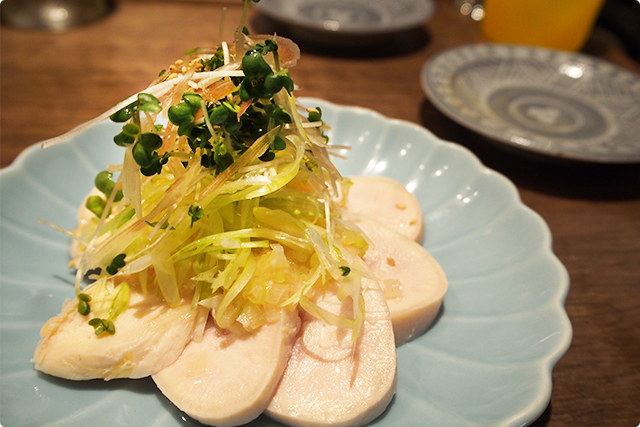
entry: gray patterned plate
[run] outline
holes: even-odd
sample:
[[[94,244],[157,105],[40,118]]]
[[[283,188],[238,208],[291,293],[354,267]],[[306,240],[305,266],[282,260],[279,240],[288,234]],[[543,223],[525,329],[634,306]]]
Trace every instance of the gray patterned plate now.
[[[256,5],[263,13],[276,20],[295,25],[311,30],[337,34],[354,35],[364,36],[406,30],[420,25],[434,13],[434,4],[431,0],[283,0],[264,0]]]
[[[525,46],[497,44],[474,44],[460,47],[441,53],[426,64],[421,71],[421,82],[426,95],[439,110],[462,125],[494,140],[518,148],[544,155],[574,160],[607,163],[629,163],[640,162],[640,78],[631,72],[587,55]]]

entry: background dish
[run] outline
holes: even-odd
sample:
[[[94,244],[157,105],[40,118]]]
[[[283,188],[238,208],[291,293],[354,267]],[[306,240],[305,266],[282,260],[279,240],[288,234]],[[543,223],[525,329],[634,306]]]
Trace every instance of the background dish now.
[[[574,160],[607,163],[625,163],[640,162],[640,142],[637,137],[640,132],[640,78],[627,70],[586,55],[533,47],[487,43],[459,47],[444,52],[430,60],[422,69],[421,82],[425,93],[436,108],[458,123],[507,146],[542,155]]]
[[[308,107],[321,106],[325,120],[332,125],[332,143],[352,146],[348,161],[335,161],[345,175],[373,174],[390,176],[406,185],[418,197],[425,215],[425,246],[442,265],[451,283],[439,319],[426,334],[398,349],[399,371],[397,396],[383,416],[374,423],[378,426],[519,426],[533,421],[545,410],[551,394],[551,369],[571,343],[571,326],[563,306],[569,283],[566,270],[551,251],[551,238],[546,224],[520,201],[515,187],[504,177],[484,167],[470,152],[460,146],[442,141],[418,125],[386,118],[368,109],[338,106],[318,99],[300,99]],[[106,122],[46,151],[32,146],[0,173],[0,233],[0,394],[0,422],[5,425],[74,426],[150,425],[163,427],[197,423],[187,418],[163,397],[150,379],[74,382],[56,379],[36,372],[30,362],[43,322],[59,312],[63,299],[73,297],[73,273],[67,269],[69,238],[37,222],[40,218],[67,229],[74,228],[77,206],[92,186],[93,176],[107,164],[120,162],[121,149],[111,142],[112,135],[120,130],[118,125]],[[263,417],[250,424],[255,427],[280,425]]]
[[[434,13],[434,5],[432,1],[416,0],[394,0],[393,2],[381,0],[266,0],[255,5],[259,10],[273,19],[311,29],[336,33],[357,34],[368,34],[383,33],[404,30],[421,24]]]
[[[371,45],[383,40],[383,36],[420,27],[435,12],[435,3],[431,0],[311,0],[265,0],[254,4],[263,14],[281,24],[286,25],[294,40],[307,42],[316,45],[335,45],[339,47],[362,45]]]

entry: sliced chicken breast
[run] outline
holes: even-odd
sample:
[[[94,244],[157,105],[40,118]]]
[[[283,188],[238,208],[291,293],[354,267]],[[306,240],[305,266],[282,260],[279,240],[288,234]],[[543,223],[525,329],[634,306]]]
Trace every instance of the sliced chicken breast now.
[[[61,314],[48,320],[41,330],[41,339],[35,351],[34,358],[35,368],[50,375],[73,380],[84,380],[100,378],[107,380],[115,378],[139,378],[149,376],[174,362],[179,356],[189,340],[195,324],[196,311],[191,308],[190,300],[172,309],[161,299],[153,295],[143,295],[139,287],[131,281],[129,302],[127,307],[114,322],[116,332],[113,336],[108,333],[97,336],[93,327],[87,323],[93,315],[82,316],[77,310],[78,299],[68,300],[64,303]],[[91,295],[91,290],[85,292]]]
[[[348,188],[345,199],[342,203],[349,213],[357,215],[365,215],[393,228],[410,239],[421,243],[423,236],[423,219],[420,206],[415,196],[411,193],[400,183],[390,178],[379,176],[359,176],[348,178],[352,183]]]
[[[440,309],[448,284],[445,274],[436,260],[420,245],[387,226],[367,217],[351,218],[351,220],[366,233],[373,244],[363,258],[377,279],[381,281],[383,287],[396,287],[391,292],[387,292],[387,301],[392,319],[396,345],[400,345],[422,334],[432,323]]]
[[[367,424],[383,412],[395,393],[396,377],[396,355],[392,328],[388,310],[384,296],[376,281],[365,279],[362,293],[365,306],[365,322],[356,343],[352,341],[350,329],[337,327],[304,313],[300,337],[296,340],[293,351],[276,392],[265,412],[268,416],[285,424],[295,426],[359,426]],[[336,289],[326,289],[314,299],[319,306],[335,314],[352,317],[352,304],[350,297],[341,303],[336,296]]]
[[[285,368],[300,325],[300,319],[296,312],[283,312],[279,321],[262,326],[257,332],[239,336],[221,329],[210,319],[201,342],[191,341],[176,362],[152,376],[162,393],[179,408],[190,416],[204,424],[219,426],[234,426],[248,423],[263,412],[274,393],[278,382]]]

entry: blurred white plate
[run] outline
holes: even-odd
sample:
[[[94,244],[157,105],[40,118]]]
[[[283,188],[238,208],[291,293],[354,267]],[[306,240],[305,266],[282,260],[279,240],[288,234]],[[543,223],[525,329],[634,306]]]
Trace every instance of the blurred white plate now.
[[[404,184],[420,201],[425,221],[425,246],[442,265],[450,283],[439,318],[424,335],[398,349],[398,393],[386,412],[373,423],[378,427],[407,426],[434,427],[480,426],[501,427],[528,425],[542,414],[550,400],[552,367],[569,347],[572,331],[563,305],[569,284],[567,272],[551,250],[551,236],[543,219],[522,204],[513,183],[485,167],[465,148],[442,141],[423,128],[407,122],[388,119],[370,110],[340,106],[317,99],[300,99],[308,107],[321,106],[324,119],[333,126],[329,136],[335,144],[353,146],[346,161],[338,159],[335,164],[346,175],[386,175]],[[47,319],[59,313],[64,299],[74,297],[74,274],[68,267],[69,237],[38,222],[40,218],[69,230],[75,226],[77,207],[92,186],[94,176],[108,164],[119,163],[123,152],[111,139],[122,127],[107,121],[45,151],[35,146],[22,153],[12,165],[0,172],[0,402],[0,424],[7,426],[71,427],[132,426],[176,427],[196,424],[162,396],[150,379],[73,382],[55,378],[37,372],[30,361],[39,338],[39,331]],[[255,427],[280,426],[262,416],[249,425]]]
[[[432,0],[263,0],[255,5],[261,12],[275,20],[310,30],[347,35],[371,35],[406,30],[420,25],[434,13],[434,4]]]
[[[424,65],[421,74],[421,83],[426,94],[436,108],[458,123],[507,146],[557,158],[606,163],[632,163],[640,160],[640,77],[617,66],[586,55],[526,46],[497,44],[479,44],[464,46],[443,52]]]

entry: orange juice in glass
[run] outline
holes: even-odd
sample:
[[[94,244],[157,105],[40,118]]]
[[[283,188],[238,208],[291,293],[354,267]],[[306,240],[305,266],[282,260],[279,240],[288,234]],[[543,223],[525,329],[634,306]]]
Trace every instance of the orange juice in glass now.
[[[565,50],[574,51],[581,49],[588,37],[604,1],[605,0],[484,0],[485,17],[481,23],[482,31],[487,38],[495,42],[535,45]]]

